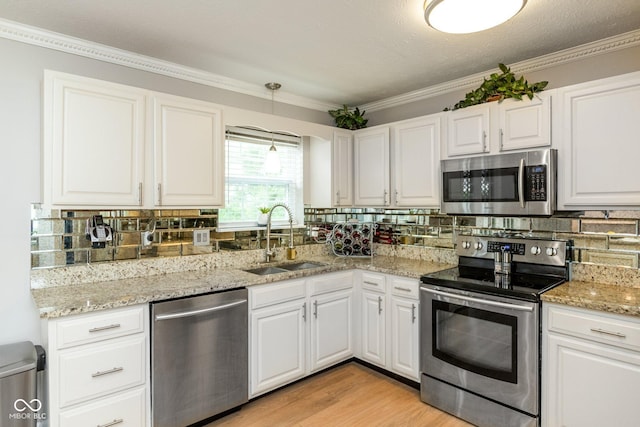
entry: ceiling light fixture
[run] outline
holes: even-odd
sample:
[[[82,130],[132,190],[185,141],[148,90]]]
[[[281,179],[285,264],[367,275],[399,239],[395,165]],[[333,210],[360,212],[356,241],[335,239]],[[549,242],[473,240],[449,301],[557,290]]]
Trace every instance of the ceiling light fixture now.
[[[273,132],[272,137],[271,146],[268,151],[265,160],[265,173],[272,175],[281,173],[281,166],[279,157],[274,143]],[[265,83],[265,87],[271,91],[271,114],[275,113],[274,112],[274,97],[275,91],[281,88],[281,84],[273,82]]]
[[[424,4],[426,23],[435,29],[446,33],[461,34],[471,33],[485,30],[504,23],[522,10],[528,0],[426,0]]]

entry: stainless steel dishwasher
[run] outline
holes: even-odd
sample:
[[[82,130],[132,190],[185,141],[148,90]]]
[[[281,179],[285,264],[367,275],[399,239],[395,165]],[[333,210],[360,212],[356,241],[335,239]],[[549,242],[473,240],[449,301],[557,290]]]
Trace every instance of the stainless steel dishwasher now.
[[[229,291],[154,303],[151,304],[152,335],[151,342],[151,352],[152,414],[154,427],[166,427],[186,426],[206,419],[243,404],[248,401],[248,317],[247,290],[243,288]]]

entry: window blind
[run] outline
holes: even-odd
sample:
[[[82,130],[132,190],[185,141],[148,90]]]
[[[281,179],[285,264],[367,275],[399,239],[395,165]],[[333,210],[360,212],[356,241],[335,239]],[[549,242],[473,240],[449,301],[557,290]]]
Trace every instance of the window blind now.
[[[302,222],[302,154],[303,145],[299,136],[282,133],[274,133],[252,128],[228,127],[226,133],[226,153],[225,208],[219,210],[219,220],[221,227],[246,227],[255,226],[260,207],[270,207],[277,203],[286,203],[294,214],[294,223]],[[269,174],[265,168],[265,160],[273,140],[280,162],[280,170]],[[272,224],[288,224],[288,218],[285,209],[275,209],[272,215]]]

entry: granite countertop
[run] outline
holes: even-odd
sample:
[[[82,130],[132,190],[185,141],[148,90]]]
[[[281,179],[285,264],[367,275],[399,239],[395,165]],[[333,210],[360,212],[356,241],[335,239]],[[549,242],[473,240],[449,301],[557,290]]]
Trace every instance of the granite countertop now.
[[[453,267],[449,264],[387,256],[378,256],[371,258],[341,258],[329,256],[315,256],[309,259],[301,259],[292,262],[310,261],[324,264],[318,268],[260,276],[243,270],[264,265],[248,265],[242,268],[219,268],[195,271],[190,271],[92,283],[73,284],[32,289],[31,293],[40,312],[40,318],[53,318],[94,311],[114,308],[212,292],[310,276],[316,274],[347,270],[355,268],[418,279],[421,275]],[[281,265],[275,262],[268,265]]]
[[[543,302],[548,302],[567,305],[582,308],[618,314],[629,315],[640,317],[640,286],[628,286],[616,284],[608,284],[595,282],[579,281],[570,281],[548,291],[542,295]]]

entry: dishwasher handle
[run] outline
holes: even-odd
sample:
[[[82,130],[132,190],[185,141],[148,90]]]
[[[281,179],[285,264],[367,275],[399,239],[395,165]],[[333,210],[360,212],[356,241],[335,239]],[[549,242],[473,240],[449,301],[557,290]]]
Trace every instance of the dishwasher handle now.
[[[240,305],[247,303],[247,299],[238,300],[217,306],[200,309],[181,312],[176,313],[155,315],[155,321],[167,320],[181,318],[190,317],[199,315],[206,314],[227,309]]]

